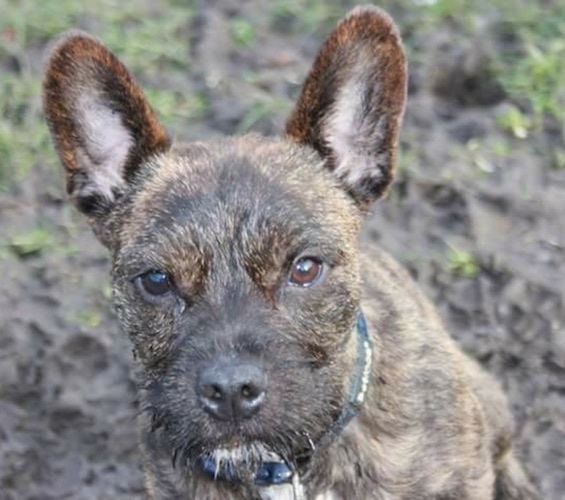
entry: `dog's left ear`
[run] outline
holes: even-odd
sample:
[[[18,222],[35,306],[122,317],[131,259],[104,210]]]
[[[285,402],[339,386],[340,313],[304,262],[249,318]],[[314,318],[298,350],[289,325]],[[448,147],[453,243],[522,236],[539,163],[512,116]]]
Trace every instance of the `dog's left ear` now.
[[[326,161],[327,166],[338,176],[344,187],[363,209],[383,195],[392,180],[399,132],[406,102],[407,73],[406,62],[398,31],[392,19],[383,11],[374,6],[356,7],[336,28],[322,47],[304,85],[300,98],[286,126],[286,133],[292,140],[309,145],[316,149]]]

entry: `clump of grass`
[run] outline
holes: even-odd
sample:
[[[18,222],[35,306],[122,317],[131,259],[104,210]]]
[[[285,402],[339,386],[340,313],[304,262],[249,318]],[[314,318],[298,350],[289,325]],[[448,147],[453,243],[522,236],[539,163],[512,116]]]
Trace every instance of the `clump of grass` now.
[[[253,26],[248,20],[241,18],[236,18],[231,21],[230,25],[230,29],[232,38],[236,45],[243,47],[251,47],[256,38],[255,30]]]
[[[503,129],[511,133],[515,137],[519,139],[525,139],[528,137],[529,131],[532,125],[530,120],[517,106],[509,106],[506,110],[497,117],[497,124]]]
[[[505,158],[510,155],[512,150],[512,146],[508,140],[502,139],[497,139],[492,146],[492,152],[497,156],[501,158]]]
[[[147,5],[139,2],[132,2],[127,9],[127,2],[123,7],[111,9],[102,19],[106,27],[99,35],[108,47],[127,63],[128,68],[135,73],[141,73],[146,75],[155,76],[164,70],[185,69],[189,63],[188,37],[184,32],[193,14],[192,9],[188,6],[181,7],[172,5],[151,11]],[[137,12],[131,8],[138,7]],[[143,12],[144,8],[149,12]],[[120,29],[115,28],[120,25]]]
[[[76,25],[81,9],[77,7],[77,2],[73,0],[57,0],[57,2],[46,2],[34,0],[0,0],[0,32],[4,37],[4,43],[0,43],[0,54],[18,46],[25,46],[44,42],[59,33]]]
[[[2,74],[2,81],[0,85],[0,190],[6,190],[11,182],[20,180],[36,162],[38,158],[52,160],[54,156],[50,143],[47,128],[41,118],[40,88],[39,79],[30,74],[18,75],[12,73]]]
[[[161,88],[149,87],[144,89],[144,92],[152,106],[156,111],[160,119],[169,124],[171,124],[182,119],[201,119],[209,108],[209,103],[203,95],[199,94],[187,94],[174,90]]]
[[[95,328],[101,324],[102,320],[102,316],[98,311],[91,309],[82,309],[76,314],[75,319],[76,323],[85,327],[90,328]]]
[[[294,33],[324,34],[328,32],[343,15],[344,11],[347,7],[344,6],[342,1],[336,0],[279,0],[272,6],[272,18],[271,23],[273,27],[279,31]]]
[[[510,95],[531,107],[534,118],[539,121],[546,114],[562,120],[565,116],[565,96],[563,92],[563,82],[565,78],[565,5],[560,2],[553,2],[545,6],[514,0],[521,7],[512,10],[500,28],[506,36],[514,37],[514,49],[502,54],[499,61],[499,79]]]
[[[11,238],[9,245],[12,251],[19,257],[26,257],[39,254],[52,246],[54,242],[53,234],[47,229],[42,227],[38,227],[16,235]]]
[[[480,264],[477,258],[470,252],[451,248],[447,257],[447,267],[449,272],[455,275],[468,279],[473,279],[480,273]]]

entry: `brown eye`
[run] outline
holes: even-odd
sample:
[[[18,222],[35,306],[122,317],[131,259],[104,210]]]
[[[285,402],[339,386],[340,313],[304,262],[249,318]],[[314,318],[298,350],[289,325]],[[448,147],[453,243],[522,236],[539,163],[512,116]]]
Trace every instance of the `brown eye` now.
[[[301,257],[293,263],[289,277],[289,283],[303,287],[307,287],[313,285],[318,280],[322,273],[323,267],[323,263],[318,259],[310,257]]]
[[[168,275],[162,271],[153,270],[139,276],[136,281],[143,294],[151,297],[155,297],[164,295],[172,290],[172,285]]]

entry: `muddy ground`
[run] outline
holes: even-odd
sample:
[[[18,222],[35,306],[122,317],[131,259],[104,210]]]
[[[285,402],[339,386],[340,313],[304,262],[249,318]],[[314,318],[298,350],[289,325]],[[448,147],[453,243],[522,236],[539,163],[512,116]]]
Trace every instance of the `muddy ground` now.
[[[517,420],[516,437],[520,453],[547,500],[565,499],[565,168],[555,164],[555,152],[563,149],[563,122],[551,117],[524,133],[499,125],[516,101],[491,73],[492,55],[511,50],[515,41],[497,29],[500,19],[489,10],[473,13],[476,24],[471,32],[458,21],[457,14],[419,23],[418,10],[407,3],[389,2],[406,38],[410,59],[410,97],[403,134],[398,180],[388,199],[379,203],[368,222],[364,237],[379,243],[406,264],[438,307],[450,329],[465,348],[503,381]],[[135,429],[136,404],[129,345],[118,329],[109,301],[108,258],[82,221],[65,202],[62,181],[51,151],[35,154],[24,174],[3,181],[0,199],[0,500],[142,498],[142,483]],[[280,131],[291,102],[332,20],[348,10],[349,2],[333,2],[322,26],[314,26],[320,2],[304,2],[304,15],[259,0],[199,2],[191,6],[191,14],[164,34],[156,30],[160,50],[180,50],[188,65],[157,59],[152,71],[141,65],[153,51],[138,52],[139,61],[128,61],[144,85],[172,91],[177,99],[165,119],[177,135],[192,138],[234,133],[251,128],[270,134]],[[41,56],[47,37],[37,36],[25,46],[13,49],[17,38],[3,26],[0,76],[39,79]],[[95,13],[74,12],[67,22],[104,37],[108,28]],[[157,21],[169,7],[168,2],[140,3],[140,15]],[[39,98],[33,96],[23,110],[40,118]],[[185,102],[180,96],[199,96]],[[182,2],[170,2],[179,10]]]

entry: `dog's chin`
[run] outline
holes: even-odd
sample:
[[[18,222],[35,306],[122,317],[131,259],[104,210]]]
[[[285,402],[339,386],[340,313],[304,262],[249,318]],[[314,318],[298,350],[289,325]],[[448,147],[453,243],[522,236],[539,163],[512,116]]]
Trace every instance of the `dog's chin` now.
[[[231,445],[222,445],[208,452],[201,454],[193,463],[194,467],[206,475],[215,479],[223,479],[233,482],[250,483],[254,482],[258,468],[263,464],[271,462],[286,462],[282,454],[276,451],[266,444],[258,441],[248,443]]]

